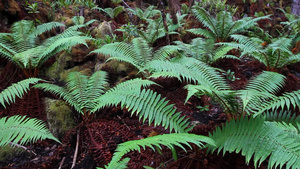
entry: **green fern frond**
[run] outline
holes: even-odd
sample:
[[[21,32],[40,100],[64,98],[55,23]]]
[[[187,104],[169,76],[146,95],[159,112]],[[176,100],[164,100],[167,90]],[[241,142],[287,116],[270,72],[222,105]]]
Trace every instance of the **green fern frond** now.
[[[7,59],[10,60],[12,60],[12,58],[16,53],[15,51],[10,48],[7,44],[1,43],[1,39],[0,42],[0,56],[2,56]]]
[[[16,22],[14,23],[11,28],[13,39],[14,37],[14,42],[13,42],[17,52],[26,50],[27,49],[35,46],[36,39],[33,37],[37,37],[34,34],[35,26],[34,22],[29,20],[22,20],[18,22]]]
[[[99,49],[97,49],[91,52],[92,53],[102,54],[106,56],[106,57],[110,57],[106,60],[108,61],[114,59],[132,64],[134,66],[138,69],[141,69],[141,67],[139,63],[139,61],[136,57],[135,53],[133,49],[129,44],[120,42],[115,42],[117,43],[113,43],[104,45]]]
[[[156,77],[154,78],[161,77],[174,77],[181,81],[185,81],[189,83],[192,82],[197,82],[197,78],[195,77],[194,73],[185,66],[179,63],[176,63],[168,61],[156,60],[154,60],[150,62],[145,66],[145,69],[149,71],[149,72],[153,74],[149,77]]]
[[[65,89],[64,88],[53,84],[47,83],[40,83],[33,86],[33,87],[44,91],[45,92],[49,92],[53,94],[58,96],[67,102],[73,107],[74,107],[76,111],[81,112],[82,112],[82,110],[79,104],[78,105],[78,100],[74,100],[73,96]]]
[[[193,6],[193,7],[192,11],[194,15],[204,26],[204,27],[208,28],[211,33],[210,33],[206,30],[201,28],[189,30],[190,32],[201,35],[205,36],[216,41],[225,41],[229,39],[230,35],[232,35],[237,33],[241,33],[256,25],[257,20],[266,19],[270,16],[266,16],[253,19],[254,18],[247,17],[237,20],[239,21],[235,21],[234,22],[232,13],[227,11],[221,11],[216,14],[216,18],[214,18],[203,8],[199,6]]]
[[[274,111],[280,108],[282,109],[287,108],[289,111],[292,106],[295,110],[296,107],[300,107],[300,90],[296,90],[298,91],[286,92],[282,94],[284,95],[276,97],[271,100],[264,102],[258,109],[256,113],[255,111],[255,116],[260,114],[264,112],[265,111],[270,110],[270,109]]]
[[[139,91],[143,88],[146,88],[152,85],[156,85],[160,86],[158,84],[152,81],[148,80],[144,80],[140,78],[134,78],[136,79],[131,79],[126,81],[119,84],[107,91],[107,93],[111,92],[126,91]]]
[[[194,6],[194,8],[192,10],[193,13],[200,22],[211,31],[214,35],[218,35],[218,32],[216,27],[215,26],[215,19],[211,17],[211,16],[205,9],[198,6]],[[214,39],[216,39],[215,37]]]
[[[57,53],[70,48],[75,45],[82,44],[87,46],[86,40],[93,39],[90,37],[82,36],[81,37],[82,33],[78,31],[79,26],[74,26],[67,29],[62,33],[50,38],[42,40],[37,36],[56,27],[65,26],[58,22],[51,22],[40,25],[36,27],[33,21],[28,21],[24,20],[14,23],[11,29],[12,33],[8,34],[4,34],[0,33],[0,41],[0,55],[8,59],[16,64],[23,69],[29,69],[38,68],[46,61]]]
[[[133,14],[137,16],[142,20],[144,20],[144,21],[153,17],[157,15],[161,15],[161,11],[160,11],[154,8],[156,7],[152,5],[143,10],[139,8],[132,9],[128,8],[130,9],[126,9],[128,10],[133,13]]]
[[[63,38],[51,43],[50,45],[49,43],[45,44],[45,46],[44,51],[41,52],[39,62],[39,66],[40,66],[47,60],[52,56],[57,53],[79,44],[85,45],[87,48],[88,46],[86,42],[87,40],[91,40],[92,38],[84,36],[73,36],[71,37]]]
[[[203,85],[211,86],[217,90],[229,90],[230,88],[226,81],[219,72],[218,72],[216,68],[210,66],[196,59],[187,57],[177,57],[179,58],[174,58],[173,62],[182,64],[185,66],[192,72],[193,72],[193,76],[197,79],[197,83]]]
[[[87,98],[85,105],[86,105],[88,111],[92,111],[97,104],[97,103],[95,100],[101,95],[105,93],[105,90],[108,85],[108,76],[107,72],[103,71],[98,71],[93,74],[93,75],[89,77],[87,84],[86,94],[88,95]]]
[[[59,22],[47,22],[49,23],[45,23],[41,25],[39,25],[37,26],[35,31],[34,32],[35,36],[41,35],[42,34],[53,29],[57,27],[65,27],[65,25]]]
[[[24,93],[28,92],[31,84],[35,84],[39,82],[37,81],[42,81],[42,79],[36,78],[30,78],[18,82],[18,83],[13,84],[7,88],[2,91],[1,90],[0,97],[0,102],[3,106],[5,109],[5,103],[11,104],[9,103],[14,103],[15,101],[16,96],[20,98],[23,97]]]
[[[105,169],[116,169],[116,168],[121,169],[127,169],[128,167],[127,168],[128,163],[130,160],[130,158],[125,158],[116,162],[112,162],[107,165],[109,166],[105,166]],[[97,167],[97,169],[104,169],[104,168]]]
[[[137,68],[140,72],[145,73],[145,67],[151,60],[156,59],[164,60],[168,59],[170,54],[176,53],[176,49],[172,46],[167,46],[160,49],[156,51],[155,52],[144,39],[139,37],[140,38],[135,38],[132,40],[132,44],[122,43],[124,42],[118,42],[110,44],[103,45],[100,49],[96,49],[90,53],[100,53],[110,57],[106,60],[108,61],[114,59],[118,60],[119,61],[127,62],[131,64]]]
[[[184,116],[180,116],[180,111],[178,114],[175,108],[173,108],[173,105],[168,105],[168,101],[155,92],[151,90],[146,89],[142,89],[142,87],[146,87],[155,83],[148,80],[135,79],[128,81],[124,82],[111,89],[97,99],[98,104],[92,112],[96,112],[98,110],[108,106],[116,106],[120,104],[122,108],[126,107],[132,114],[137,114],[141,120],[142,117],[144,123],[147,119],[150,125],[153,121],[155,126],[160,125],[171,131],[174,129],[175,132],[186,132],[190,129],[185,129],[189,124]]]
[[[133,49],[135,52],[135,56],[140,65],[143,66],[151,60],[152,52],[151,48],[149,46],[145,40],[141,38],[134,38],[132,41],[132,45]]]
[[[285,164],[285,168],[298,168],[300,165],[300,147],[299,130],[298,126],[294,126],[290,123],[265,121],[263,117],[258,117],[254,118],[243,118],[239,120],[232,120],[226,123],[226,125],[221,128],[217,128],[209,137],[216,141],[217,148],[215,147],[209,147],[209,151],[214,151],[218,148],[218,153],[223,150],[223,155],[227,152],[234,152],[239,153],[240,151],[242,155],[246,157],[246,163],[248,164],[251,158],[253,157],[254,165],[259,166],[266,158],[270,156],[268,164],[268,168],[278,167],[282,169]]]
[[[25,117],[27,116],[20,116],[18,115],[16,116],[0,118],[0,147],[2,147],[12,143],[12,145],[16,144],[20,144],[22,145],[35,142],[40,139],[51,139],[56,141],[60,143],[60,141],[55,138],[48,130],[41,120],[35,119],[30,119]]]
[[[155,126],[160,125],[166,129],[173,130],[176,132],[186,132],[191,129],[187,129],[188,125],[189,125],[188,120],[185,116],[181,116],[179,111],[177,113],[175,108],[172,107],[175,105],[168,105],[168,101],[159,94],[151,90],[147,89],[141,90],[125,90],[127,91],[112,90],[107,92],[103,95],[99,97],[97,101],[99,102],[96,109],[100,109],[109,106],[116,106],[120,104],[122,108],[126,108],[130,111],[133,116],[134,112],[139,118],[139,119],[143,118],[144,123],[147,119],[149,126],[153,121]]]
[[[186,151],[186,146],[190,148],[192,148],[190,145],[191,143],[196,145],[201,148],[204,146],[202,142],[204,142],[211,145],[212,146],[216,145],[215,144],[213,140],[205,136],[192,134],[184,133],[173,133],[171,134],[167,134],[150,137],[140,140],[136,140],[128,141],[119,145],[118,146],[110,163],[104,168],[109,169],[114,169],[116,168],[116,164],[120,163],[121,158],[126,154],[131,151],[136,150],[140,152],[141,150],[141,146],[144,150],[147,147],[145,146],[149,147],[155,151],[157,147],[158,148],[161,149],[162,145],[172,149],[176,146],[180,147],[181,148]]]
[[[240,90],[238,91],[238,95],[242,100],[243,107],[243,111],[247,112],[248,113],[252,113],[256,111],[262,104],[271,99],[277,98],[276,97],[275,93],[276,95],[278,93],[285,83],[285,76],[275,72],[264,71],[264,72],[254,78],[254,79],[250,80],[248,84],[244,90]]]
[[[280,112],[272,111],[268,111],[262,114],[262,117],[263,115],[266,121],[269,121],[274,122],[272,121],[279,122],[283,122],[287,124],[291,123],[292,125],[297,126],[297,123],[300,123],[300,116],[297,116],[296,113],[293,113],[290,111],[281,110]]]
[[[264,72],[257,76],[256,77],[255,79],[250,80],[248,84],[247,85],[246,90],[256,90],[262,92],[266,92],[274,94],[278,93],[285,83],[285,76],[275,72],[265,71]]]
[[[231,39],[232,38],[239,43],[225,43],[223,44],[229,45],[233,47],[239,49],[237,48],[241,49],[247,53],[249,53],[253,51],[261,51],[262,47],[261,45],[264,41],[258,38],[250,38],[246,36],[242,35],[231,35]],[[242,56],[245,54],[241,55]]]
[[[162,47],[159,50],[155,51],[153,55],[152,60],[168,60],[171,58],[169,57],[178,53],[178,47],[174,45],[167,45]]]
[[[216,89],[217,90],[224,90],[229,89],[229,87],[226,83],[225,79],[221,76],[219,72],[217,72],[215,68],[211,67],[203,62],[193,58],[183,57],[178,58],[174,58],[170,61],[154,60],[150,62],[145,67],[145,68],[150,71],[148,72],[155,73],[156,78],[160,74],[162,76],[166,75],[170,77],[171,76],[175,77],[182,81],[192,82],[196,82],[200,85],[210,86]]]
[[[239,108],[239,105],[235,98],[236,94],[237,93],[233,90],[217,90],[212,87],[204,85],[186,85],[184,88],[188,90],[188,93],[185,102],[186,103],[190,98],[191,97],[195,95],[205,95],[211,97],[215,100],[219,102],[224,109],[225,112],[228,113],[237,113]]]
[[[214,56],[213,54],[213,59],[212,59],[214,62],[220,59],[226,58],[235,59],[239,60],[240,59],[236,56],[232,55],[227,55],[227,53],[233,49],[234,49],[233,47],[229,46],[220,46],[222,47],[218,47],[216,50]]]

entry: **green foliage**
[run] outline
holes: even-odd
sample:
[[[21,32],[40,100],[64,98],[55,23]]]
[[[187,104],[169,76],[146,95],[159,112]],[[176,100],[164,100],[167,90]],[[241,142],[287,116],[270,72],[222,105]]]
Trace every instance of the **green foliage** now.
[[[294,109],[298,104],[299,91],[282,94],[284,95],[276,97],[276,95],[284,84],[285,77],[283,75],[273,72],[264,72],[248,82],[249,83],[245,89],[237,91],[231,90],[224,77],[215,69],[198,60],[191,58],[181,57],[183,58],[174,58],[170,61],[165,61],[155,60],[150,62],[146,67],[152,75],[151,77],[174,77],[180,79],[178,80],[195,84],[189,84],[184,87],[188,90],[186,101],[195,95],[207,95],[218,101],[227,113],[236,114],[240,112],[251,114],[259,114],[269,109],[276,109],[280,107],[284,108],[286,105],[288,109],[293,105]]]
[[[262,113],[268,110],[276,110],[280,108],[289,110],[292,108],[299,108],[300,106],[300,90],[296,90],[298,91],[289,92],[285,92],[282,96],[274,97],[265,102],[263,102],[261,106],[257,108],[257,111],[255,115],[257,115]]]
[[[240,80],[240,78],[236,78],[235,76],[235,72],[234,72],[229,69],[228,70],[223,72],[222,74],[226,76],[226,78],[230,81]]]
[[[181,81],[195,84],[189,84],[184,87],[188,90],[187,98],[185,102],[190,99],[193,95],[206,95],[212,97],[218,101],[223,107],[227,113],[236,113],[238,110],[238,104],[235,98],[235,91],[231,90],[229,86],[224,78],[215,68],[211,67],[204,63],[196,59],[192,58],[184,57],[174,58],[170,61],[163,61],[155,60],[149,63],[146,68],[152,73],[153,73],[151,77],[173,77],[177,78]]]
[[[24,74],[28,77],[37,76],[38,71],[31,72],[31,69],[38,68],[52,56],[75,45],[82,44],[87,46],[86,41],[91,38],[85,36],[81,36],[81,32],[77,31],[78,27],[72,27],[67,29],[62,33],[56,36],[47,39],[41,42],[38,36],[59,26],[64,26],[63,24],[56,22],[52,22],[43,24],[35,27],[33,21],[23,20],[18,22],[14,23],[11,29],[12,33],[0,33],[0,56],[4,57],[13,62],[21,68],[28,71]]]
[[[168,101],[159,94],[149,89],[141,89],[142,86],[148,86],[155,83],[147,80],[135,79],[128,81],[124,82],[111,89],[97,99],[98,105],[96,106],[94,111],[101,109],[108,106],[116,106],[120,104],[122,108],[126,108],[133,116],[134,112],[141,120],[143,117],[143,122],[148,121],[148,124],[154,123],[154,126],[161,125],[166,129],[173,130],[176,132],[187,132],[192,128],[187,128],[189,124],[188,119],[184,116],[180,116],[181,112],[177,112],[172,103],[168,105]]]
[[[164,60],[168,59],[171,54],[176,52],[178,50],[173,46],[166,46],[156,51],[148,45],[148,43],[142,38],[135,38],[132,40],[132,44],[128,44],[123,42],[118,42],[110,44],[107,44],[103,46],[99,49],[92,51],[92,53],[103,54],[107,57],[109,56],[110,57],[106,60],[108,61],[112,59],[114,59],[132,64],[134,66],[146,76],[147,76],[146,72],[144,70],[145,65],[152,60]]]
[[[119,168],[121,164],[122,165],[124,169],[129,160],[128,158],[123,159],[123,161],[120,161],[123,156],[127,153],[131,151],[136,150],[141,151],[141,147],[145,150],[146,146],[152,148],[155,152],[156,148],[162,149],[162,145],[172,149],[176,146],[180,147],[181,148],[186,151],[186,147],[183,146],[188,146],[189,148],[193,148],[189,145],[192,143],[196,145],[201,148],[203,148],[203,144],[200,142],[204,142],[211,145],[212,146],[216,145],[215,144],[213,140],[205,136],[198,135],[185,133],[174,133],[170,134],[167,134],[150,137],[140,140],[134,140],[119,144],[116,150],[110,163],[104,168],[108,169],[112,169]]]
[[[85,23],[85,18],[82,16],[74,16],[70,19],[73,21],[74,25],[80,28],[85,27],[93,23],[94,22],[98,21],[99,20],[92,19],[89,21]]]
[[[271,70],[281,68],[292,63],[295,63],[300,61],[300,54],[293,54],[291,51],[292,46],[293,38],[282,37],[270,39],[270,43],[266,42],[259,38],[253,37],[249,37],[242,35],[232,35],[231,37],[238,42],[222,43],[222,44],[230,46],[242,50],[242,52],[241,56],[250,56],[261,62],[265,65],[267,66],[267,70]]]
[[[52,84],[48,83],[44,83],[36,84],[34,87],[50,92],[62,98],[72,106],[80,113],[84,115],[87,112],[92,113],[97,103],[96,99],[100,96],[105,92],[105,88],[107,84],[107,73],[103,71],[99,71],[94,73],[91,77],[89,77],[79,72],[70,72],[67,78],[67,83],[65,88]]]
[[[56,6],[57,4],[58,8],[69,8],[70,6],[77,5],[85,7],[92,8],[96,6],[95,2],[93,1],[95,0],[58,0],[54,2]]]
[[[26,10],[30,11],[27,13],[39,13],[38,8],[38,3],[37,2],[35,3],[30,4],[27,2],[26,1],[27,8],[26,6]]]
[[[265,71],[259,75],[254,79],[250,80],[248,84],[245,89],[241,90],[239,90],[237,94],[242,100],[242,111],[248,113],[248,114],[253,113],[254,113],[264,105],[268,100],[277,98],[276,97],[276,95],[284,85],[285,78],[283,75],[273,72]]]
[[[246,32],[252,27],[255,26],[257,21],[268,18],[268,16],[261,17],[257,18],[245,17],[236,21],[232,19],[233,17],[231,13],[226,11],[224,11],[218,12],[216,18],[214,18],[203,8],[198,6],[194,6],[192,10],[192,11],[195,16],[208,30],[206,29],[197,28],[188,30],[190,32],[195,34],[204,36],[209,39],[215,39],[213,40],[218,42],[222,41],[226,41],[229,40],[230,36],[231,35],[239,33]]]
[[[155,6],[151,6],[153,5],[150,6],[143,10],[144,9],[137,8],[133,9],[129,8],[128,9],[132,14],[136,15],[139,19],[143,21],[147,21],[147,20],[152,18],[156,16],[161,16],[161,11],[156,9],[155,10]]]
[[[161,20],[147,19],[147,26],[144,30],[143,28],[137,30],[137,32],[139,35],[141,37],[149,44],[152,46],[156,40],[165,36],[166,36],[166,31],[162,23],[162,18],[159,19]],[[171,28],[172,25],[169,25],[170,29],[167,30],[169,30],[168,34],[175,34],[177,33],[173,31],[177,28]],[[170,21],[171,23],[171,20]],[[178,28],[178,25],[177,26]]]
[[[15,102],[15,98],[18,97],[20,98],[23,97],[24,93],[25,93],[30,90],[29,89],[31,84],[36,84],[37,82],[42,80],[43,79],[34,78],[30,78],[18,82],[18,83],[13,84],[7,88],[2,91],[1,90],[0,97],[0,102],[4,108],[6,107],[5,104],[6,103],[8,104],[13,103]]]
[[[192,57],[197,59],[208,64],[211,64],[215,62],[220,59],[227,58],[235,59],[239,59],[239,58],[233,55],[226,54],[231,50],[235,48],[228,46],[221,46],[215,43],[214,40],[208,39],[198,38],[194,38],[190,44],[186,44],[180,41],[176,41],[174,42],[177,46],[181,54],[185,56]]]
[[[180,81],[193,82],[203,86],[207,86],[209,88],[213,88],[216,90],[225,90],[229,89],[229,86],[227,85],[225,80],[216,69],[196,59],[187,57],[175,57],[169,61],[157,60],[150,61],[145,68],[149,70],[150,73],[153,73],[151,77],[175,77],[179,79]]]
[[[122,108],[126,107],[132,114],[136,113],[139,118],[143,118],[144,123],[147,119],[149,124],[154,123],[155,126],[160,125],[171,131],[180,132],[186,132],[190,130],[188,127],[188,119],[180,115],[182,113],[176,111],[173,105],[168,105],[168,101],[152,90],[146,89],[141,89],[142,87],[146,87],[155,83],[151,81],[138,79],[130,80],[119,84],[106,92],[104,91],[107,83],[107,73],[102,71],[97,71],[90,78],[78,72],[72,72],[68,75],[66,87],[65,88],[52,84],[46,83],[36,84],[34,87],[50,92],[62,98],[72,106],[80,113],[83,115],[84,119],[89,119],[90,115],[107,106],[116,106],[120,104]]]
[[[243,117],[238,120],[232,120],[226,123],[226,125],[221,128],[218,127],[210,136],[215,141],[217,146],[213,147],[209,146],[209,151],[214,151],[217,149],[218,153],[223,150],[223,155],[227,152],[234,152],[239,153],[240,151],[242,155],[246,157],[246,162],[248,165],[250,160],[253,156],[254,165],[257,167],[265,160],[269,157],[268,164],[268,168],[298,168],[300,165],[300,153],[299,130],[300,123],[299,122],[299,118],[292,122],[290,120],[286,121],[284,120],[290,118],[282,118],[278,122],[274,117],[272,121],[265,120],[265,117],[259,116],[255,118],[251,118]],[[272,117],[276,116],[276,113],[273,113]],[[283,115],[286,117],[288,115]]]
[[[126,9],[122,6],[118,6],[114,8],[104,8],[104,9],[99,7],[95,7],[92,9],[97,10],[101,12],[104,12],[106,14],[112,19],[116,17],[122,12]]]
[[[27,116],[22,116],[16,115],[18,116],[13,116],[8,118],[6,117],[0,118],[0,147],[3,147],[11,143],[12,147],[15,144],[26,144],[30,142],[32,143],[35,142],[40,139],[51,139],[56,141],[60,143],[47,129],[46,127],[41,120],[35,119],[30,119],[25,117]]]
[[[202,7],[208,11],[213,14],[213,13],[217,13],[221,11],[228,11],[234,14],[237,10],[239,8],[226,4],[227,0],[203,0],[198,2],[196,1],[194,6],[198,6]]]

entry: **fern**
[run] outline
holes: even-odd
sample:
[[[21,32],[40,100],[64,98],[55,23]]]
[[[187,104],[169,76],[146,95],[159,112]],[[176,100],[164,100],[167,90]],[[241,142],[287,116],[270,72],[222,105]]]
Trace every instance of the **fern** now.
[[[150,137],[141,140],[137,140],[129,141],[119,144],[117,148],[110,163],[104,168],[109,169],[114,169],[122,163],[125,164],[121,161],[120,161],[123,156],[127,153],[131,151],[136,150],[141,151],[141,146],[144,150],[146,146],[152,148],[155,152],[156,148],[162,149],[162,145],[172,149],[173,149],[175,145],[181,148],[186,151],[186,149],[184,145],[190,147],[188,148],[193,148],[189,145],[192,143],[196,145],[202,149],[204,145],[200,142],[204,142],[213,146],[214,146],[214,141],[211,139],[205,136],[198,135],[185,133],[174,133],[170,134],[167,134]],[[126,162],[128,162],[128,158],[125,158]]]
[[[223,150],[223,154],[228,151],[229,152],[233,152],[240,153],[246,157],[246,163],[248,164],[251,158],[253,157],[254,165],[258,166],[269,156],[268,168],[278,167],[282,169],[285,164],[285,168],[298,168],[300,165],[300,155],[299,129],[299,125],[298,121],[295,126],[290,123],[271,121],[267,121],[262,117],[259,116],[255,118],[242,118],[239,120],[232,120],[226,123],[226,125],[221,128],[217,128],[209,137],[216,141],[217,148],[215,147],[209,147],[209,150],[212,151],[218,149],[218,153]]]
[[[2,91],[1,90],[0,97],[0,102],[3,106],[5,109],[5,106],[6,108],[5,103],[11,104],[9,103],[14,103],[15,101],[16,96],[20,98],[23,97],[24,93],[25,93],[30,90],[29,89],[31,84],[35,84],[42,80],[43,79],[34,78],[30,78],[18,82],[18,83],[13,84],[7,88]]]
[[[94,73],[91,77],[86,76],[79,72],[70,72],[67,78],[67,83],[65,88],[53,84],[45,83],[41,83],[34,86],[36,88],[44,90],[52,93],[61,97],[78,111],[79,113],[84,114],[87,112],[94,113],[93,110],[96,104],[96,100],[99,96],[103,94],[107,83],[107,73],[103,71],[99,71]]]
[[[47,129],[46,127],[41,120],[35,119],[30,119],[25,117],[27,116],[20,116],[18,115],[16,116],[0,118],[0,147],[3,147],[11,143],[12,145],[17,144],[22,144],[22,145],[26,144],[30,142],[35,142],[40,139],[51,139],[56,141],[60,143],[60,141],[55,138]]]
[[[248,30],[250,28],[256,25],[256,23],[258,20],[270,18],[267,16],[256,18],[245,17],[236,21],[235,22],[232,18],[232,14],[230,12],[222,11],[218,12],[216,18],[214,18],[203,8],[199,6],[194,5],[192,11],[194,15],[203,25],[209,29],[210,30],[200,29],[201,28],[188,30],[189,32],[207,37],[207,38],[212,39],[219,42],[221,41],[225,41],[229,39],[231,35],[244,32]]]
[[[103,9],[99,7],[94,7],[91,9],[98,10],[100,12],[104,12],[106,14],[112,19],[118,16],[119,14],[125,10],[123,6],[118,6],[114,8],[105,8]]]
[[[189,124],[188,120],[185,116],[181,116],[179,111],[177,113],[175,108],[172,107],[175,105],[169,105],[165,98],[161,98],[160,94],[148,89],[142,89],[144,90],[136,89],[130,90],[131,87],[130,84],[128,88],[122,88],[127,90],[117,90],[113,88],[97,99],[98,103],[95,111],[103,108],[109,106],[116,106],[120,104],[122,108],[127,108],[133,116],[134,112],[141,120],[143,118],[144,123],[147,119],[149,125],[154,123],[154,126],[160,125],[166,129],[173,130],[176,132],[187,132],[192,128],[187,128]],[[123,85],[127,84],[123,81]]]
[[[197,59],[208,64],[211,64],[215,62],[220,59],[224,58],[239,59],[238,57],[232,55],[228,55],[227,53],[234,48],[230,46],[216,46],[219,44],[216,44],[212,39],[194,38],[190,44],[186,44],[180,41],[175,42],[181,54],[188,57],[192,57]]]
[[[25,20],[14,23],[11,29],[12,33],[0,33],[0,42],[0,56],[1,56],[13,62],[17,65],[24,70],[26,77],[33,77],[37,76],[37,70],[33,71],[30,69],[37,69],[52,56],[75,45],[82,44],[87,46],[86,40],[92,39],[90,37],[82,36],[78,30],[79,26],[75,27],[71,27],[67,29],[62,33],[56,36],[49,38],[46,40],[42,41],[38,36],[59,26],[64,26],[63,24],[56,22],[52,22],[43,24],[35,27],[33,21],[28,21]]]
[[[259,108],[258,106],[256,113],[255,111],[255,115],[258,115],[268,110],[276,110],[280,108],[282,109],[286,108],[289,111],[292,106],[295,110],[296,107],[300,107],[300,90],[296,90],[298,91],[289,92],[285,92],[282,96],[275,97],[263,103],[262,104]]]
[[[176,48],[168,46],[164,47],[157,51],[154,51],[147,43],[144,39],[140,38],[135,38],[132,40],[132,44],[122,43],[124,42],[118,42],[110,44],[105,45],[100,48],[93,51],[92,52],[92,53],[103,54],[107,57],[110,57],[106,60],[108,61],[114,59],[132,64],[134,66],[140,71],[146,75],[145,69],[144,68],[147,63],[154,59],[157,59],[164,60],[168,59],[171,54],[177,52]]]
[[[48,31],[50,31],[55,28],[60,27],[65,27],[65,25],[59,22],[48,22],[50,23],[45,23],[41,25],[38,25],[36,28],[36,30],[34,30],[35,34],[35,36],[38,36]]]
[[[271,70],[281,68],[292,63],[295,63],[300,61],[300,54],[294,55],[291,51],[291,45],[293,41],[293,38],[290,38],[282,37],[270,39],[270,42],[265,47],[261,45],[266,42],[262,41],[264,40],[254,37],[248,37],[241,35],[232,35],[231,37],[238,42],[222,43],[226,45],[236,48],[238,48],[243,51],[242,52],[241,56],[250,56],[261,62],[265,65],[267,66],[267,70]]]
[[[243,108],[242,110],[248,113],[253,113],[263,105],[268,100],[276,98],[276,94],[280,91],[281,87],[283,87],[285,78],[283,75],[273,72],[270,72],[266,71],[259,75],[254,79],[250,80],[248,84],[245,89],[241,90],[238,91],[238,95],[242,100]]]
[[[180,132],[187,132],[192,128],[186,128],[189,126],[188,119],[180,115],[182,113],[176,111],[173,107],[175,105],[168,105],[168,101],[152,90],[146,89],[142,89],[142,87],[146,87],[157,83],[147,80],[136,79],[123,82],[106,92],[104,90],[107,83],[107,72],[99,71],[94,73],[90,78],[78,72],[73,72],[68,75],[66,87],[65,88],[46,83],[36,85],[33,87],[48,91],[61,97],[86,118],[90,118],[90,115],[107,106],[116,106],[120,103],[122,108],[126,107],[132,114],[136,113],[141,120],[142,117],[144,123],[147,119],[149,124],[154,123],[155,126],[160,125],[171,131]]]
[[[147,8],[143,10],[139,8],[131,9],[129,8],[128,10],[138,17],[139,17],[140,20],[147,21],[145,20],[150,19],[157,15],[161,15],[161,11],[160,11],[156,9],[155,8],[155,7],[151,5],[152,6],[150,6]]]

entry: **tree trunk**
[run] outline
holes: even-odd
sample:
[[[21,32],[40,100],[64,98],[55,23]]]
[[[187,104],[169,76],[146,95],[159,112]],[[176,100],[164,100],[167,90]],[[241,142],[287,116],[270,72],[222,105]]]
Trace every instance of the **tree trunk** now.
[[[174,25],[178,24],[178,20],[176,14],[178,12],[180,12],[180,2],[177,0],[168,0],[168,4],[170,12],[170,14],[172,18],[172,22]]]
[[[292,13],[296,15],[300,15],[300,0],[293,0],[292,7]]]

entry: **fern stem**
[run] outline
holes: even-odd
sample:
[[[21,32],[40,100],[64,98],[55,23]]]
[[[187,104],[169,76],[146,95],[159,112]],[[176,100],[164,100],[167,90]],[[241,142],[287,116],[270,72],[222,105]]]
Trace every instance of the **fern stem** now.
[[[214,91],[211,92],[220,100],[223,105],[225,105],[225,109],[230,110],[231,110],[223,99],[217,95]],[[228,114],[232,114],[231,111],[229,112],[225,110],[225,113]]]
[[[22,69],[23,73],[27,79],[28,78],[30,77],[29,73],[26,69]]]
[[[263,57],[264,56],[266,60],[267,68],[265,69],[270,70],[270,68],[271,70],[270,65],[268,58],[265,54],[266,53],[262,53]]]
[[[276,69],[278,65],[278,63],[280,59],[280,50],[278,50],[278,57],[274,67],[274,69]]]

